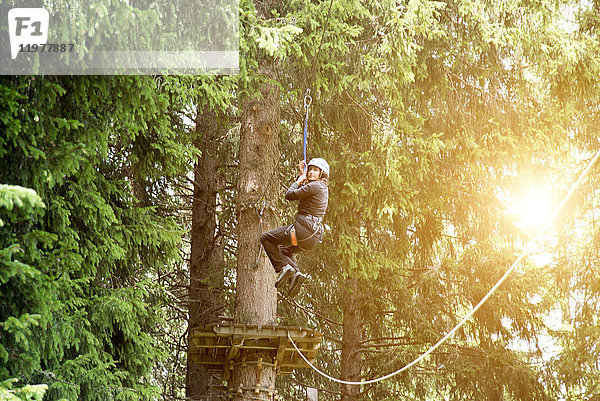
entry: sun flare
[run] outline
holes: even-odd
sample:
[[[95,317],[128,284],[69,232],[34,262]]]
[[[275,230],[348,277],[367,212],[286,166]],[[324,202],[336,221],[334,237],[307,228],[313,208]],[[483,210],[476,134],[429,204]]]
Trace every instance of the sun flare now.
[[[512,199],[509,211],[514,217],[517,225],[525,229],[539,229],[546,223],[553,213],[553,197],[551,192],[544,188],[533,188],[526,191]]]

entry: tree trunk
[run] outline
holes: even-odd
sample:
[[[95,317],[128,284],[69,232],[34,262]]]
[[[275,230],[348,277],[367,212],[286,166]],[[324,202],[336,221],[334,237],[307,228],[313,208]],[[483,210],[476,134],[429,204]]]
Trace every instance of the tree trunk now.
[[[364,289],[360,288],[361,282],[354,272],[349,272],[349,277],[344,280],[341,292],[343,319],[342,349],[340,370],[342,379],[348,381],[360,381],[362,376],[362,350],[361,343],[363,336],[363,303],[364,297],[360,294]],[[361,110],[354,105],[354,99],[346,92],[342,99],[351,100],[351,105],[332,110],[331,121],[339,127],[340,132],[345,132],[346,140],[355,154],[360,154],[371,149],[371,134],[372,124],[369,117]],[[364,229],[362,211],[356,210],[353,220],[346,229],[354,235],[357,241],[361,241],[359,233]],[[361,391],[361,386],[355,385],[341,385],[342,401],[355,401],[359,399]]]
[[[343,331],[342,344],[341,367],[341,376],[342,380],[351,381],[360,381],[361,377],[362,358],[361,351],[362,329],[363,320],[361,302],[359,293],[358,282],[356,278],[348,278],[346,281],[346,288],[343,305]],[[354,385],[342,385],[342,401],[355,401],[359,399],[361,390],[360,386]]]
[[[224,273],[223,269],[224,255],[222,243],[217,236],[217,219],[216,212],[218,191],[224,180],[219,173],[218,138],[225,132],[224,119],[217,115],[212,111],[207,110],[198,117],[196,128],[198,138],[194,143],[202,153],[194,168],[194,195],[192,209],[191,249],[189,302],[189,327],[197,327],[216,321],[223,306]],[[213,377],[200,365],[191,364],[188,359],[186,379],[186,398],[193,400],[207,400],[216,399],[217,395],[212,391]]]
[[[275,287],[275,272],[263,251],[258,259],[260,247],[259,232],[277,227],[277,218],[274,212],[279,194],[279,182],[276,169],[279,156],[278,138],[280,115],[280,99],[279,88],[267,81],[276,79],[275,62],[270,59],[262,58],[259,62],[258,75],[262,80],[258,87],[258,95],[243,99],[241,103],[242,114],[239,151],[240,167],[238,186],[238,205],[239,209],[236,290],[236,301],[234,317],[236,323],[263,325],[276,325],[277,295]],[[239,357],[247,363],[236,366],[230,386],[237,392],[242,392],[242,400],[260,399],[272,400],[272,395],[265,391],[255,392],[249,388],[275,389],[276,372],[274,368],[268,365],[260,366],[252,362],[259,361],[273,363],[273,357],[269,351],[261,352],[242,350]],[[268,18],[271,2],[260,3],[259,13]],[[258,213],[264,209],[262,226],[259,222]]]

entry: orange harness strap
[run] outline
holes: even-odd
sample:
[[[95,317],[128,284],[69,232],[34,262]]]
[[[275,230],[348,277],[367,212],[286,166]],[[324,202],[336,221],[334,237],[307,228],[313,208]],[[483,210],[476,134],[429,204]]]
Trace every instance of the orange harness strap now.
[[[294,246],[298,246],[298,244],[297,240],[295,227],[292,226],[290,230],[291,244]]]

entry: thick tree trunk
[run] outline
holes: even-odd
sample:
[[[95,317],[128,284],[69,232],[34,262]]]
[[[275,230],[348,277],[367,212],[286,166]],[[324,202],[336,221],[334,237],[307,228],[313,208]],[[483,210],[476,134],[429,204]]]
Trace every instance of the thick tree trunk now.
[[[362,357],[361,351],[362,329],[363,322],[362,309],[357,279],[355,278],[350,278],[345,282],[347,283],[343,305],[343,331],[342,344],[341,367],[341,374],[342,380],[351,381],[360,381],[361,377]],[[361,388],[355,385],[342,385],[342,401],[355,401],[359,399]]]
[[[278,138],[280,115],[280,95],[277,87],[266,80],[276,80],[275,61],[264,58],[259,61],[258,73],[262,80],[257,95],[243,99],[241,103],[242,115],[239,156],[240,160],[240,171],[238,185],[238,206],[239,210],[236,291],[236,301],[234,317],[236,323],[263,325],[276,325],[277,295],[275,287],[275,273],[263,251],[257,263],[260,248],[259,231],[265,231],[276,227],[278,222],[275,213],[279,192],[279,182],[276,169],[279,156]],[[235,399],[250,400],[256,399],[273,400],[267,389],[275,390],[276,373],[274,367],[253,363],[261,360],[268,363],[274,363],[272,353],[241,350],[239,357],[247,363],[235,366],[230,388],[243,395]],[[270,2],[260,3],[259,13],[269,17]],[[264,205],[264,210],[262,227],[259,222],[257,211],[263,210]]]
[[[191,249],[189,303],[189,327],[195,327],[216,321],[223,306],[223,296],[224,279],[223,266],[224,256],[222,244],[216,236],[217,228],[216,209],[218,191],[223,182],[219,173],[218,138],[223,135],[225,128],[223,118],[219,118],[213,111],[206,111],[199,115],[196,127],[198,138],[196,145],[202,153],[194,168],[194,194],[192,211]],[[187,399],[209,401],[219,396],[212,391],[213,378],[202,366],[192,364],[188,361],[186,380],[186,395]]]
[[[238,240],[235,319],[237,323],[264,325],[276,325],[277,293],[274,286],[275,272],[263,252],[256,265],[260,247],[259,236],[259,220],[257,212],[263,209],[263,200],[265,204],[261,232],[276,227],[277,221],[274,211],[278,195],[278,180],[276,168],[279,155],[278,144],[279,116],[279,92],[276,86],[271,84],[262,84],[259,98],[246,99],[242,104],[242,120],[240,144],[240,173],[238,185],[238,203],[239,209],[238,232]],[[245,366],[239,365],[234,372],[232,386],[236,391],[241,388],[253,388],[259,386],[265,389],[274,388],[276,375],[273,367],[263,366],[261,370],[253,362],[261,359],[272,364],[272,356],[267,352],[260,353],[243,350],[240,357],[251,363]],[[242,400],[249,400],[253,397],[268,400],[272,399],[267,392],[254,393],[250,391],[244,391]],[[265,66],[260,70],[267,76],[272,77],[270,66]]]

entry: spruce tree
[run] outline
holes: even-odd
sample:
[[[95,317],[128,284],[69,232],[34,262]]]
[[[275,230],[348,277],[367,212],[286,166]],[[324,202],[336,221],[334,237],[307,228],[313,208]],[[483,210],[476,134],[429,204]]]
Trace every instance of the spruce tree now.
[[[17,341],[3,336],[2,345],[6,351],[1,361],[1,380],[17,376],[29,384],[48,384],[47,399],[152,399],[158,395],[158,389],[152,385],[153,366],[165,356],[156,336],[162,323],[162,290],[152,279],[179,258],[180,232],[172,217],[167,194],[169,178],[183,170],[190,155],[182,134],[178,113],[170,113],[169,92],[158,89],[157,82],[150,77],[5,77],[1,80],[3,112],[0,154],[0,182],[34,189],[47,207],[28,222],[3,227],[0,249],[18,242],[23,251],[18,259],[40,273],[25,277],[14,276],[2,284],[2,322],[10,316],[39,315],[39,323]]]

